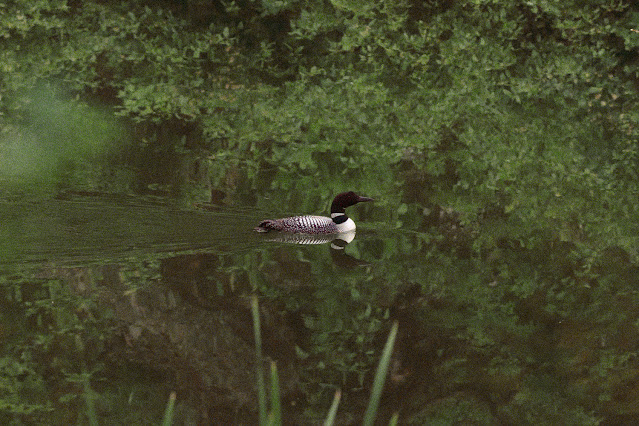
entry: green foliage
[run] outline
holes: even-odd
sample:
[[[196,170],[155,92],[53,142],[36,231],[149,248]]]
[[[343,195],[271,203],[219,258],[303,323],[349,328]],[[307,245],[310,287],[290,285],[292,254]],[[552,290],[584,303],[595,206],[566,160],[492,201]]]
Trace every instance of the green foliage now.
[[[266,409],[266,386],[264,378],[263,365],[260,318],[258,300],[254,294],[251,298],[251,308],[256,349],[257,384],[260,424],[277,425],[282,424],[282,419],[279,381],[276,363],[271,360],[270,389],[270,409]],[[363,424],[370,425],[374,423],[389,369],[399,325],[396,320],[392,326],[380,357],[374,380],[370,398],[363,420]],[[335,394],[330,410],[324,424],[329,425],[333,424],[342,392],[338,389]]]
[[[49,194],[52,189],[57,190],[72,189],[76,190],[99,189],[105,187],[105,175],[113,176],[118,171],[111,169],[109,160],[115,151],[121,148],[124,132],[120,124],[114,120],[113,116],[102,108],[92,107],[85,103],[61,94],[61,90],[53,85],[48,86],[43,85],[22,93],[20,100],[25,103],[16,113],[11,123],[3,127],[0,136],[0,182],[9,187],[16,188],[16,192]]]
[[[349,186],[383,192],[389,199],[404,178],[396,171],[408,165],[428,183],[420,198],[453,207],[471,222],[487,208],[503,211],[512,225],[502,230],[523,241],[559,222],[558,237],[572,241],[607,238],[630,248],[632,223],[637,214],[631,199],[636,191],[638,98],[636,92],[639,33],[631,31],[636,14],[626,3],[575,2],[560,8],[553,2],[458,2],[444,5],[388,1],[283,2],[231,3],[203,12],[196,1],[183,10],[105,2],[69,6],[60,0],[6,5],[0,28],[8,47],[3,51],[3,110],[11,117],[20,107],[19,91],[55,77],[71,89],[92,93],[113,102],[121,115],[142,123],[191,122],[205,138],[203,145],[214,187],[233,192],[258,187],[262,193],[317,187],[299,207]],[[159,143],[179,146],[179,138],[169,138]]]
[[[6,423],[12,418],[46,415],[53,409],[49,401],[39,396],[45,393],[45,381],[35,370],[29,359],[22,359],[10,357],[2,357],[0,361],[0,418],[4,418]]]
[[[62,282],[40,280],[40,282],[13,282],[13,286],[3,285],[3,312],[13,312],[12,334],[5,342],[0,360],[2,384],[0,390],[1,411],[0,415],[6,422],[68,420],[73,418],[73,412],[82,409],[82,401],[76,397],[84,393],[89,398],[86,387],[93,373],[101,368],[96,359],[102,344],[99,328],[104,327],[89,313],[96,308],[91,301],[73,296]],[[87,365],[94,372],[83,371]],[[12,292],[12,286],[21,291]],[[56,411],[64,406],[65,412]],[[78,317],[88,315],[83,319]]]
[[[109,371],[104,364],[105,342],[112,337],[115,327],[111,312],[96,301],[97,283],[103,279],[97,269],[46,267],[38,271],[39,278],[33,278],[33,271],[23,271],[21,267],[11,272],[4,265],[0,274],[0,319],[3,342],[0,358],[0,421],[4,424],[67,424],[71,423],[102,424],[105,414],[112,416],[109,420],[129,424],[147,421],[151,418],[160,422],[164,399],[155,399],[162,384],[151,383],[137,365],[131,370],[124,365],[120,371]]]
[[[388,312],[374,303],[412,282],[432,301],[446,300],[447,308],[418,311],[423,324],[431,324],[464,350],[441,360],[435,371],[450,390],[479,376],[489,391],[502,395],[500,386],[532,368],[531,356],[569,384],[565,392],[554,391],[558,381],[527,379],[501,413],[510,419],[561,422],[564,403],[582,391],[570,368],[588,366],[588,374],[603,378],[586,391],[605,401],[620,382],[616,372],[633,356],[631,350],[602,351],[591,343],[635,327],[637,320],[624,306],[636,303],[632,269],[604,270],[608,247],[618,247],[637,258],[639,123],[637,7],[630,2],[570,1],[496,1],[416,2],[389,0],[215,2],[205,14],[191,1],[182,9],[167,1],[146,8],[139,2],[72,2],[45,0],[0,4],[1,73],[0,184],[35,174],[49,177],[52,185],[67,187],[83,182],[95,189],[103,149],[112,125],[81,105],[88,99],[106,102],[140,131],[138,153],[160,153],[148,162],[177,153],[206,160],[209,185],[232,196],[260,193],[255,205],[268,211],[322,212],[335,192],[350,188],[381,199],[372,224],[405,230],[380,242],[365,240],[348,248],[380,261],[376,274],[346,276],[343,283],[331,282],[319,271],[312,312],[303,317],[312,335],[312,348],[301,348],[310,372],[326,382],[361,386],[373,359],[373,340]],[[434,206],[453,207],[470,236],[468,256],[442,255],[446,237],[425,228],[426,211]],[[50,406],[35,399],[29,407],[18,406],[18,395],[42,387],[41,380],[18,384],[15,371],[36,371],[27,354],[22,361],[5,362],[7,410],[45,412]],[[276,262],[267,254],[239,259],[232,274],[246,274],[251,285],[266,294],[278,293],[258,271]],[[75,102],[34,102],[36,89],[52,82],[79,97]],[[585,396],[583,406],[566,405],[565,415],[575,423],[596,423],[589,407],[607,410]],[[484,416],[486,407],[462,396],[441,403],[453,419],[468,407]],[[63,335],[40,335],[38,345],[74,346]],[[73,315],[56,312],[55,320],[65,331],[78,333]],[[560,363],[555,352],[535,344],[538,339],[563,342],[557,352],[573,361]],[[573,329],[572,321],[586,322],[592,329],[591,341]],[[304,264],[306,254],[299,250],[294,258]],[[536,416],[552,398],[544,417]],[[40,114],[35,127],[25,125]],[[187,128],[189,137],[175,130]]]

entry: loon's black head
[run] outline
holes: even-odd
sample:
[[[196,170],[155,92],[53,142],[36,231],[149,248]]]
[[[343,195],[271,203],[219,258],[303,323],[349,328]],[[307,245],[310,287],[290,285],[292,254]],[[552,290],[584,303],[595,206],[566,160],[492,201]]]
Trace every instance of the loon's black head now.
[[[368,197],[358,196],[353,190],[348,192],[340,193],[334,198],[331,207],[331,213],[343,213],[345,210],[345,208],[356,204],[360,202],[373,201],[373,199]]]

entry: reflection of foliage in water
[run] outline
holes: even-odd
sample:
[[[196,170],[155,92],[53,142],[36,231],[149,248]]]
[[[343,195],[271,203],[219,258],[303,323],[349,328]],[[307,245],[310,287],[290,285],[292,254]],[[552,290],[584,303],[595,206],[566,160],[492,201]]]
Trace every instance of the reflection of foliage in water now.
[[[78,277],[73,277],[72,271],[69,280],[29,279],[16,280],[17,275],[4,275],[3,298],[3,324],[7,327],[3,346],[2,371],[3,382],[1,391],[2,409],[5,420],[42,421],[73,422],[84,409],[84,377],[89,378],[100,369],[96,356],[104,349],[102,342],[105,324],[94,317],[96,307],[91,300],[74,294],[69,287],[69,281],[81,282],[87,277],[79,278],[87,271],[78,271]],[[65,411],[55,410],[65,406]]]
[[[160,420],[164,406],[163,400],[168,393],[166,378],[153,367],[133,365],[122,359],[115,363],[103,355],[107,352],[106,345],[112,345],[116,322],[109,306],[99,301],[99,294],[106,291],[103,274],[118,274],[117,270],[107,267],[44,268],[39,272],[4,271],[1,276],[3,298],[2,307],[3,343],[0,364],[0,416],[5,424],[22,423],[90,423],[99,411],[100,419],[111,418],[121,422],[135,424],[153,419]],[[152,277],[147,277],[144,282],[152,282]],[[142,279],[138,273],[136,279]]]
[[[187,333],[181,347],[212,339],[196,329],[179,331],[173,324],[205,323],[224,310],[243,320],[233,326],[235,332],[251,334],[246,296],[256,288],[263,296],[266,354],[294,371],[306,401],[321,417],[337,385],[347,393],[342,410],[357,412],[358,401],[367,400],[366,390],[390,319],[400,320],[400,332],[383,410],[400,411],[416,419],[499,420],[508,422],[531,418],[554,422],[586,423],[625,412],[632,416],[632,390],[623,391],[634,380],[636,303],[637,268],[622,250],[609,249],[600,258],[560,240],[538,250],[509,246],[507,240],[481,257],[457,256],[434,232],[362,234],[346,250],[368,263],[349,270],[337,269],[330,261],[327,247],[276,245],[225,254],[191,254],[157,261],[151,258],[125,268],[62,268],[41,273],[40,278],[20,281],[5,274],[5,313],[25,320],[13,321],[3,358],[5,365],[3,399],[10,402],[5,414],[31,409],[28,419],[48,414],[48,410],[64,407],[59,413],[75,416],[84,409],[82,381],[87,379],[99,393],[98,406],[126,404],[126,399],[143,400],[152,415],[161,416],[165,395],[143,390],[153,385],[143,377],[130,384],[113,367],[153,359],[146,367],[157,376],[168,375],[164,385],[175,384],[171,371],[187,358],[178,356],[172,333]],[[122,352],[113,341],[113,322],[125,325],[124,337],[131,352]],[[124,291],[105,284],[115,276],[128,288],[123,302],[108,301]],[[134,349],[144,342],[147,329],[168,343]],[[102,369],[101,353],[122,353],[118,360],[108,359],[109,371]],[[196,365],[213,355],[191,357],[187,362]],[[101,313],[108,306],[119,312],[115,317]],[[133,417],[141,413],[131,408],[120,415]],[[291,397],[290,385],[285,385],[284,398]],[[100,378],[115,379],[117,384],[103,383]],[[102,295],[98,305],[89,295]]]

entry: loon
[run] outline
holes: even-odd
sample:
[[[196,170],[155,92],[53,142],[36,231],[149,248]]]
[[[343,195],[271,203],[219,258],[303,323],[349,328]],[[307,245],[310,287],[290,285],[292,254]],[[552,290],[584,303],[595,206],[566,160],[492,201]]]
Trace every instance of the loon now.
[[[356,228],[354,221],[347,216],[345,212],[345,208],[356,204],[360,202],[372,201],[374,199],[357,195],[354,191],[339,193],[333,200],[331,207],[331,212],[330,217],[318,216],[310,215],[290,217],[272,220],[264,220],[255,228],[255,231],[265,233],[271,231],[276,231],[299,234],[334,234],[354,232]]]

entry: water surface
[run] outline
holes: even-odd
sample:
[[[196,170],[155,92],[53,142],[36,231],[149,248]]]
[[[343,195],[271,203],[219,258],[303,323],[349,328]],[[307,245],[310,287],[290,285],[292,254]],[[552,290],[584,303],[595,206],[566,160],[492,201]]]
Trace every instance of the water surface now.
[[[109,260],[121,260],[137,256],[142,257],[167,252],[214,249],[221,247],[238,248],[255,243],[251,229],[258,216],[255,212],[244,210],[220,209],[216,212],[180,209],[167,201],[117,197],[109,199],[44,200],[20,203],[0,203],[0,215],[3,219],[3,241],[6,248],[2,253],[2,263],[18,262],[22,263],[54,261],[66,264],[88,262],[103,263]]]
[[[286,417],[301,424],[319,420],[326,411],[336,388],[345,391],[339,421],[356,424],[364,409],[376,363],[392,320],[399,320],[400,330],[380,415],[384,419],[396,411],[416,422],[469,421],[488,424],[538,415],[549,422],[593,423],[614,404],[632,409],[632,393],[617,393],[635,361],[637,268],[622,250],[609,250],[605,258],[588,266],[588,275],[574,244],[549,239],[547,246],[528,250],[504,239],[500,246],[476,255],[469,249],[483,229],[468,230],[445,221],[434,225],[423,212],[406,209],[420,230],[386,229],[372,218],[384,217],[384,204],[354,211],[360,227],[351,244],[297,244],[254,233],[252,227],[268,214],[250,207],[180,208],[165,200],[112,197],[78,197],[70,199],[0,204],[3,221],[0,268],[4,294],[1,325],[5,349],[5,398],[24,402],[34,414],[14,414],[25,421],[55,410],[56,421],[85,421],[88,391],[95,392],[98,416],[106,423],[160,420],[168,393],[177,391],[180,420],[252,423],[256,418],[255,363],[249,295],[260,297],[265,354],[279,365]]]

